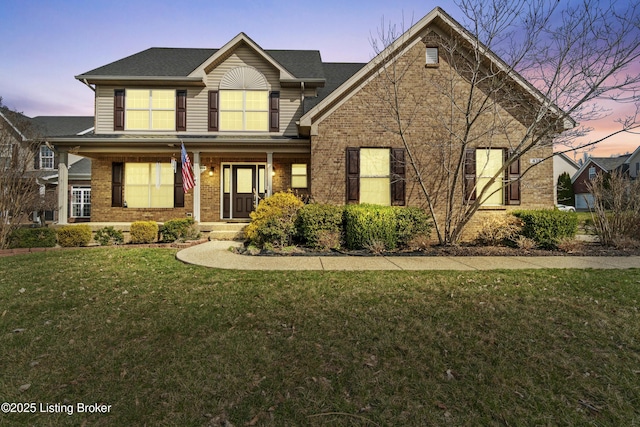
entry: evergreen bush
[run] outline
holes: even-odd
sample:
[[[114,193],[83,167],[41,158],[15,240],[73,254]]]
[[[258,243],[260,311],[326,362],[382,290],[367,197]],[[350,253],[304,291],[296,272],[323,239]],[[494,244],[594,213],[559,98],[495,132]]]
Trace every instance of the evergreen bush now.
[[[131,243],[152,243],[156,241],[158,234],[159,228],[157,222],[153,221],[138,221],[131,223],[130,231]]]
[[[302,207],[298,212],[296,224],[298,237],[303,244],[312,248],[323,250],[339,248],[341,243],[341,237],[343,233],[343,215],[344,207],[335,205],[311,203]]]
[[[94,238],[94,240],[100,244],[101,246],[116,245],[122,244],[124,241],[124,236],[122,231],[116,229],[112,226],[107,226],[96,231]]]
[[[56,230],[58,244],[63,247],[74,247],[85,246],[92,240],[92,232],[90,226],[85,224],[80,225],[70,225],[61,227]]]
[[[45,227],[31,228],[22,227],[14,229],[9,237],[8,248],[25,248],[48,247],[54,247],[56,244],[56,231],[52,228]]]
[[[179,218],[166,221],[160,229],[161,240],[164,242],[174,242],[178,240],[192,240],[200,237],[200,233],[193,218]]]
[[[578,221],[577,216],[575,212],[565,212],[557,210],[529,210],[525,211],[517,211],[512,214],[522,220],[523,224],[521,235],[534,240],[538,246],[544,249],[556,249],[560,241],[564,238],[571,238],[575,237]]]
[[[303,202],[290,191],[276,193],[271,196],[261,200],[256,210],[250,214],[251,222],[247,227],[245,231],[247,239],[256,246],[262,248],[266,243],[275,247],[283,247],[291,245],[296,232],[296,219],[298,211],[304,206]]]

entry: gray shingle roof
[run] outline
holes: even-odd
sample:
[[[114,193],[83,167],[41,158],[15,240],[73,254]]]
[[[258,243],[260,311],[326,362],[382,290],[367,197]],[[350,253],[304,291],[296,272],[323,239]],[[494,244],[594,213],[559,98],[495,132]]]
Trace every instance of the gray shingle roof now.
[[[592,157],[592,160],[607,171],[612,171],[617,168],[624,164],[627,159],[628,159],[630,155],[624,155],[616,157]]]
[[[305,98],[304,108],[304,112],[308,111],[316,105],[336,89],[363,67],[367,64],[363,63],[323,63],[323,69],[326,82],[324,87],[318,89],[318,96],[315,98]]]
[[[95,76],[117,76],[154,77],[186,77],[219,49],[177,48],[150,48],[143,51],[95,69],[88,71],[76,77],[80,79]],[[313,50],[265,50],[273,59],[298,78],[324,78],[323,69],[319,51]]]
[[[51,137],[76,135],[81,132],[86,131],[94,126],[94,116],[39,116],[32,119],[31,120],[40,134]]]
[[[69,166],[68,174],[70,179],[81,179],[84,177],[91,177],[91,159],[87,158],[83,158]]]

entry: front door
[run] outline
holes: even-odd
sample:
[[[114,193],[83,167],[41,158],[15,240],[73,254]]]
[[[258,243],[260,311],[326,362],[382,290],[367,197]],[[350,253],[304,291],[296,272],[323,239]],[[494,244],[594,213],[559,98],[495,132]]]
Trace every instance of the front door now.
[[[256,192],[256,167],[252,165],[234,165],[232,169],[233,176],[232,213],[234,219],[249,218],[250,211],[253,211]]]
[[[223,203],[222,216],[225,219],[246,219],[250,218],[250,214],[254,209],[260,198],[264,197],[265,193],[265,171],[266,169],[264,164],[235,164],[233,165],[223,165],[223,194],[222,205]]]

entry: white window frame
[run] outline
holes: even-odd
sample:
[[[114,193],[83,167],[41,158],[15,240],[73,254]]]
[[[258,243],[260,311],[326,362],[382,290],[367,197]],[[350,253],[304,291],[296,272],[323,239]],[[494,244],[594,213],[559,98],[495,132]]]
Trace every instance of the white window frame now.
[[[123,185],[124,189],[124,201],[129,208],[156,209],[161,209],[174,208],[175,206],[174,190],[175,184],[175,174],[171,176],[174,176],[170,183],[160,182],[160,188],[165,187],[166,191],[170,186],[171,190],[170,204],[159,206],[152,206],[152,194],[153,188],[156,188],[156,181],[157,177],[156,172],[156,162],[129,162],[124,164],[124,181]],[[132,184],[127,181],[127,165],[132,163],[148,165],[148,181],[144,184]],[[132,200],[129,196],[127,188],[147,188],[147,201],[145,205],[141,205],[131,204]],[[168,164],[161,164],[166,168]]]
[[[504,148],[478,148],[476,151],[476,191],[478,195],[483,191],[485,186],[480,184],[481,180],[488,180],[492,178],[496,172],[490,169],[486,169],[489,163],[490,152],[494,152],[500,156],[500,168],[502,168],[504,161]],[[481,201],[481,206],[485,207],[492,206],[504,206],[505,202],[505,187],[503,179],[499,177],[493,182],[494,189],[489,188],[483,196],[484,200]],[[483,165],[478,159],[483,159],[483,156],[487,158],[487,162]],[[491,203],[493,198],[498,198],[499,195],[499,203]]]
[[[91,186],[72,186],[71,191],[71,216],[77,218],[90,218],[91,212]],[[75,215],[75,208],[79,206],[80,215]],[[76,201],[75,195],[77,192],[80,196],[80,200]]]
[[[264,132],[269,132],[269,91],[259,89],[247,90],[219,89],[220,105],[219,113],[220,117],[219,121],[220,131]],[[266,109],[257,110],[247,109],[247,92],[259,92],[263,93],[266,100]],[[242,92],[242,109],[223,109],[223,97],[229,92]],[[222,117],[224,113],[242,113],[242,129],[225,129]],[[262,113],[266,116],[265,127],[264,129],[247,129],[247,113]]]
[[[168,89],[146,89],[133,88],[125,90],[125,130],[142,131],[168,131],[175,130],[176,126],[176,91]],[[144,108],[140,108],[130,107],[128,100],[129,93],[133,90],[138,91],[147,91],[149,96],[148,101],[148,107]],[[172,103],[172,107],[168,108],[153,108],[153,92],[158,92],[160,91],[173,92]],[[158,128],[154,129],[153,124],[153,111],[167,111],[172,112],[172,125],[165,128]],[[132,128],[129,123],[129,113],[135,111],[147,111],[149,115],[148,124],[146,128],[138,128],[136,127]]]
[[[308,163],[295,163],[291,165],[291,189],[308,189],[308,173],[307,171],[308,167]],[[304,185],[294,185],[294,181],[297,180],[293,178],[300,178],[304,177]],[[304,173],[293,173],[296,169],[300,171],[304,170]]]
[[[595,166],[590,166],[588,170],[588,176],[589,180],[591,180],[595,179],[597,174]]]
[[[53,170],[55,165],[54,158],[55,160],[55,156],[54,151],[45,145],[41,145],[39,153],[39,169],[44,170]]]

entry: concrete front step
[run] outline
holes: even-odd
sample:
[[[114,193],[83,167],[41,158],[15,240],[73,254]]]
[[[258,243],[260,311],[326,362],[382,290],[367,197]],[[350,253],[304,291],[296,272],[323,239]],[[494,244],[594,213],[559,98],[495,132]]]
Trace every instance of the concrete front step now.
[[[210,240],[243,240],[245,236],[244,230],[248,224],[246,223],[214,223],[210,228],[209,236]]]

